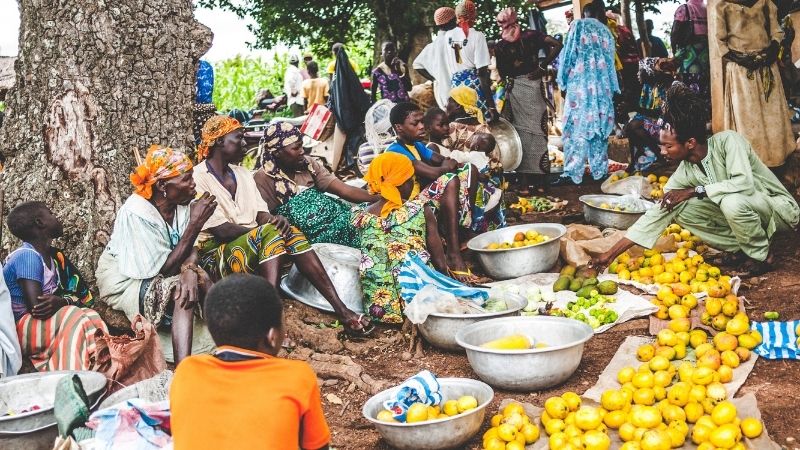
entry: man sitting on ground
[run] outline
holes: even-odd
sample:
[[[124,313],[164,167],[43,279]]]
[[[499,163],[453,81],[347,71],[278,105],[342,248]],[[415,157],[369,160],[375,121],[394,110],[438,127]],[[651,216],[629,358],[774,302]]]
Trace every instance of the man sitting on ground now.
[[[178,366],[170,389],[171,423],[175,449],[226,448],[285,450],[308,449],[328,449],[330,431],[324,417],[315,373],[307,363],[276,357],[284,337],[281,301],[275,289],[262,278],[251,275],[237,274],[224,278],[209,291],[205,305],[205,312],[209,330],[217,346],[215,354],[188,357]]]
[[[653,207],[628,230],[626,236],[608,251],[595,259],[594,264],[604,268],[618,255],[636,244],[651,249],[665,228],[674,221],[714,248],[725,251],[719,263],[739,268],[739,276],[756,276],[771,270],[773,256],[770,250],[770,241],[776,231],[789,231],[797,226],[800,216],[800,207],[776,177],[760,160],[744,137],[734,131],[724,131],[706,139],[707,108],[705,102],[684,85],[676,84],[669,88],[663,108],[663,122],[660,133],[661,155],[681,163],[664,188],[666,193],[659,207]]]

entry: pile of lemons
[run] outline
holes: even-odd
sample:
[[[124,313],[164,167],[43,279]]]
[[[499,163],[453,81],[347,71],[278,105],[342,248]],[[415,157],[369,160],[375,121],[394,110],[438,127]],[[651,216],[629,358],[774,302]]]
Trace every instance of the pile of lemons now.
[[[664,188],[669,178],[666,176],[659,176],[655,174],[649,174],[646,178],[651,184],[653,188],[650,193],[650,197],[654,199],[659,199],[663,197],[664,193]]]
[[[478,402],[474,396],[466,395],[454,400],[448,400],[442,405],[437,405],[433,406],[422,403],[413,403],[406,412],[406,419],[405,423],[416,423],[444,419],[455,416],[473,409],[477,408]],[[398,422],[394,417],[393,411],[383,410],[377,414],[377,420],[385,422]]]
[[[502,411],[492,417],[491,422],[491,427],[483,436],[483,449],[490,450],[523,450],[526,445],[532,444],[538,440],[540,436],[540,429],[535,423],[531,422],[522,405],[518,403],[512,402],[507,405]]]
[[[581,398],[575,392],[567,392],[559,396],[550,397],[545,401],[541,421],[549,438],[549,449],[568,450],[584,449],[589,450],[606,450],[610,448],[611,441],[607,431],[609,427],[603,422],[607,410],[588,406],[582,406]]]

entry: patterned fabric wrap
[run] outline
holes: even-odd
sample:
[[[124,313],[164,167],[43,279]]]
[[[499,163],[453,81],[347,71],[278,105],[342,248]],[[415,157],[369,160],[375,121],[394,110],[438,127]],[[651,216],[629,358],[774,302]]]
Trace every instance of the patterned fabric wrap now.
[[[700,42],[676,49],[675,53],[675,57],[680,63],[678,69],[678,74],[677,78],[685,84],[696,93],[706,98],[710,98],[710,71],[709,48],[707,42]]]
[[[360,248],[362,255],[359,269],[364,299],[364,308],[373,320],[382,322],[399,324],[403,322],[403,304],[397,279],[401,264],[408,254],[412,252],[417,253],[426,264],[431,259],[426,250],[426,222],[424,212],[425,200],[412,200],[395,209],[385,219],[366,212],[367,203],[353,209],[353,224],[360,233]]]
[[[193,108],[193,117],[194,121],[193,128],[193,133],[195,140],[195,145],[199,145],[202,141],[202,130],[207,120],[216,115],[216,106],[212,103],[196,103]]]
[[[380,194],[386,201],[381,210],[381,217],[386,218],[391,211],[398,209],[403,205],[403,200],[399,191],[398,187],[414,176],[414,171],[412,163],[410,159],[398,153],[386,152],[379,155],[373,159],[364,178],[371,194]]]
[[[797,344],[798,336],[795,331],[800,322],[799,320],[785,322],[775,321],[757,322],[755,321],[751,322],[751,329],[758,331],[762,337],[762,343],[752,350],[756,354],[767,359],[800,359],[800,348]]]
[[[472,211],[472,221],[471,228],[473,232],[481,233],[492,230],[507,227],[505,207],[505,203],[502,197],[502,191],[501,187],[503,183],[502,166],[500,166],[500,173],[492,172],[491,166],[484,169],[480,172],[489,175],[489,181],[485,182],[480,182],[477,187],[475,202]],[[500,199],[496,206],[496,211],[489,200],[499,195]],[[490,209],[494,211],[490,215]]]
[[[468,37],[469,29],[475,25],[477,20],[477,9],[475,3],[471,0],[461,0],[456,5],[455,10],[458,26],[464,31],[464,35]]]
[[[221,243],[211,238],[202,244],[199,250],[200,265],[215,281],[233,273],[255,273],[259,265],[285,253],[292,255],[299,254],[311,250],[311,245],[301,231],[292,226],[292,235],[286,240],[273,224],[264,224],[227,243]]]
[[[174,303],[172,300],[172,294],[179,281],[180,276],[164,277],[160,274],[148,281],[144,295],[140,294],[140,309],[142,316],[158,328],[171,326],[173,313]],[[199,311],[200,307],[194,310]]]
[[[427,370],[424,370],[403,382],[399,387],[393,398],[384,402],[384,408],[392,412],[396,421],[406,422],[406,411],[415,403],[422,403],[431,406],[438,405],[444,400],[440,392],[440,386],[436,376]]]
[[[501,38],[509,42],[516,42],[519,40],[521,33],[521,28],[518,22],[517,14],[513,6],[502,10],[496,17],[496,21],[501,30]]]
[[[573,23],[562,52],[557,79],[560,90],[568,92],[564,104],[563,134],[565,158],[564,175],[570,177],[576,183],[580,183],[584,174],[586,161],[588,160],[593,178],[598,179],[607,174],[607,140],[614,127],[614,94],[620,93],[619,84],[614,66],[614,41],[608,29],[599,21],[590,18],[578,20]]]
[[[205,103],[212,103],[214,83],[214,70],[212,65],[208,61],[200,60],[196,76],[196,97],[195,102],[200,104]]]
[[[158,181],[172,178],[183,174],[191,170],[193,166],[191,161],[184,153],[167,147],[163,147],[156,145],[152,145],[148,150],[145,160],[142,164],[138,166],[130,176],[130,180],[136,193],[146,199],[152,198],[152,185]]]
[[[277,208],[276,213],[286,217],[290,223],[300,229],[312,244],[323,243],[330,243],[342,245],[354,248],[359,248],[359,234],[352,224],[351,219],[350,206],[341,200],[329,196],[315,188],[309,188],[290,199]]]
[[[395,103],[402,102],[406,102],[410,101],[408,93],[403,82],[401,74],[396,73],[389,68],[385,63],[381,63],[378,67],[373,70],[372,75],[378,83],[378,87],[381,94],[381,99],[386,99]]]
[[[401,291],[401,296],[406,304],[411,303],[423,287],[433,285],[437,290],[450,293],[455,297],[470,300],[482,306],[489,296],[488,289],[470,287],[442,274],[428,266],[426,261],[413,254],[409,254],[401,264],[398,279]]]
[[[286,203],[298,193],[299,189],[295,181],[288,176],[278,165],[273,153],[262,152],[262,169],[268,176],[274,180],[277,199],[282,204]],[[314,176],[316,176],[316,172],[313,166],[306,161],[306,169]]]
[[[274,153],[285,147],[302,140],[302,133],[297,127],[287,122],[280,121],[269,125],[264,132],[262,142],[264,146],[265,153]]]
[[[242,128],[241,122],[227,115],[214,115],[204,123],[201,133],[201,142],[197,147],[197,160],[201,161],[207,158],[209,152],[215,141],[231,132]]]
[[[658,149],[652,149],[647,146],[639,147],[638,145],[634,150],[634,160],[633,162],[635,171],[644,171],[657,161],[657,153]],[[641,122],[643,127],[648,134],[658,140],[660,128],[657,120],[640,113],[637,113],[632,120]]]
[[[475,118],[482,124],[485,123],[485,118],[488,114],[488,109],[480,87],[480,81],[477,74],[477,70],[471,69],[455,73],[452,82],[453,87],[450,92],[450,97],[463,107],[466,113]]]
[[[547,108],[541,79],[531,80],[526,76],[521,76],[513,79],[513,83],[509,91],[507,105],[502,113],[508,117],[520,136],[523,155],[522,160],[516,171],[520,173],[541,174],[546,174],[550,172],[550,164],[547,146],[548,141],[546,125],[547,119]]]
[[[82,274],[77,268],[64,254],[60,249],[52,248],[52,257],[55,264],[58,275],[58,285],[53,295],[60,296],[69,300],[71,304],[85,308],[90,308],[94,303],[94,298],[85,281]]]
[[[427,186],[421,188],[418,198],[429,203],[437,210],[440,206],[441,199],[447,186],[453,179],[458,178],[460,182],[459,201],[459,225],[465,228],[470,228],[472,225],[472,212],[469,199],[469,189],[471,181],[471,164],[466,164],[456,172],[447,173],[442,175]]]
[[[96,311],[70,305],[60,308],[53,316],[45,320],[34,319],[30,314],[25,314],[17,323],[17,333],[22,349],[22,353],[30,358],[35,368],[40,371],[75,370],[95,370],[97,361],[96,354],[97,347],[96,334],[99,329],[108,334],[108,328]]]

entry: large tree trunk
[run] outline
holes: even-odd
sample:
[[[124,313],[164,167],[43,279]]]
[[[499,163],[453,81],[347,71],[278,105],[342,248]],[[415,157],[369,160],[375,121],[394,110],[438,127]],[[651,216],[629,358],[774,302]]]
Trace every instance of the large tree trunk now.
[[[630,29],[632,29],[632,24],[630,6],[630,0],[620,0],[620,13],[622,20],[623,24]]]
[[[112,231],[116,211],[131,192],[129,176],[134,166],[133,147],[143,150],[155,143],[188,149],[193,147],[192,126],[192,108],[194,93],[194,75],[199,57],[210,47],[212,33],[209,29],[194,20],[192,2],[188,0],[135,0],[109,2],[88,0],[19,0],[21,18],[19,58],[16,62],[16,85],[8,95],[6,117],[0,136],[2,151],[9,160],[1,183],[5,194],[4,218],[10,208],[23,201],[43,200],[65,224],[65,234],[61,243],[88,279],[93,280],[95,264]],[[8,249],[15,245],[14,238],[6,231],[3,235],[3,247]]]
[[[647,35],[644,12],[644,9],[642,4],[642,0],[635,0],[635,9],[636,21],[638,30],[642,45],[642,57],[648,57],[651,53],[651,47],[649,39]]]
[[[376,20],[375,35],[374,61],[376,66],[381,60],[381,46],[384,41],[392,41],[398,45],[398,55],[406,64],[410,71],[412,84],[422,83],[426,80],[415,72],[411,67],[412,62],[425,46],[431,42],[431,30],[433,26],[433,12],[437,3],[425,4],[421,7],[414,9],[412,14],[409,10],[410,6],[407,0],[375,0],[371,6]]]

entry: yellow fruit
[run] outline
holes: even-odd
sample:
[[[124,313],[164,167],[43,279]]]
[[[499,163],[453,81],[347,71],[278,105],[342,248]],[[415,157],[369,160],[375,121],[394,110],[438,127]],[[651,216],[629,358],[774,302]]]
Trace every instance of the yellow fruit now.
[[[378,421],[387,422],[396,422],[398,421],[394,418],[394,414],[391,411],[387,410],[383,410],[378,413],[377,418]]]
[[[609,390],[601,393],[601,404],[604,409],[608,411],[615,411],[623,409],[626,403],[626,396],[621,391],[617,390]]]
[[[525,444],[529,445],[535,442],[539,439],[540,435],[540,430],[538,426],[531,423],[526,423],[519,432],[524,436],[525,440]]]
[[[739,356],[740,360],[740,362],[744,362],[748,360],[751,356],[751,351],[746,348],[742,347],[738,347],[735,351],[738,356]]]
[[[685,317],[683,318],[673,319],[668,322],[668,328],[676,333],[685,332],[689,332],[691,325],[691,320]],[[686,309],[685,307],[678,305],[674,305],[670,308],[670,312],[674,307],[678,307]]]
[[[484,450],[506,450],[506,442],[498,437],[494,437],[488,440],[484,440],[483,445]]]
[[[552,435],[556,433],[561,432],[565,429],[566,425],[564,421],[560,419],[551,419],[545,426],[545,430],[548,435]]]
[[[727,398],[727,390],[724,385],[719,382],[715,382],[710,384],[706,387],[706,396],[709,400],[715,404],[721,402]]]
[[[617,380],[621,385],[631,381],[635,374],[635,370],[631,367],[625,367],[619,371],[617,375]]]
[[[720,355],[718,351],[713,349],[708,351],[698,358],[696,365],[700,368],[702,367],[709,368],[713,370],[717,370],[721,364],[721,360]]]
[[[497,414],[491,417],[490,423],[491,427],[497,427],[501,424],[504,417],[503,414],[498,414]],[[447,409],[447,403],[445,403],[445,407],[444,409],[445,413],[449,416],[453,414],[448,414]],[[457,413],[457,408],[456,411]]]
[[[694,371],[692,375],[692,383],[700,385],[709,385],[713,380],[714,369],[707,367],[697,367]]]
[[[640,428],[652,429],[658,426],[658,424],[662,423],[662,416],[660,411],[656,408],[652,406],[639,406],[631,410],[630,415],[630,421],[635,427]]]
[[[546,400],[544,405],[545,409],[549,416],[554,419],[564,419],[568,415],[569,409],[567,402],[563,398],[559,397],[551,397]]]
[[[740,346],[746,349],[751,350],[758,346],[759,344],[754,337],[750,334],[743,334],[738,336],[738,341]]]
[[[726,332],[721,332],[714,336],[713,341],[715,346],[718,351],[723,352],[727,350],[734,350],[738,345],[738,338]]]
[[[428,405],[421,403],[413,403],[409,408],[406,413],[406,422],[409,423],[422,422],[428,420]]]
[[[687,350],[686,349],[686,345],[682,343],[679,343],[672,347],[675,353],[673,359],[681,360],[686,357]]]
[[[454,416],[459,413],[458,408],[458,402],[455,400],[449,400],[445,402],[443,408],[443,412],[449,416]],[[493,417],[492,422],[492,426],[496,426],[499,425],[499,420],[497,424],[494,423],[495,419]],[[502,420],[503,415],[499,415]]]
[[[515,334],[501,338],[482,344],[481,347],[490,349],[507,350],[516,350],[531,349],[531,341],[527,336],[520,334]]]
[[[641,388],[636,390],[633,394],[633,402],[638,405],[645,405],[649,406],[655,404],[655,391],[651,388]]]
[[[525,450],[525,444],[517,440],[517,441],[508,442],[506,445],[505,450]]]
[[[699,445],[708,442],[710,436],[713,428],[697,424],[696,423],[692,430],[692,442]]]
[[[651,344],[647,344],[640,346],[637,350],[637,357],[640,361],[647,362],[655,356],[655,347]]]
[[[524,416],[526,414],[523,406],[519,403],[515,402],[512,402],[505,406],[502,412],[502,417],[506,417],[514,413]]]
[[[652,388],[654,385],[654,378],[652,373],[647,372],[643,373],[639,373],[635,374],[632,380],[632,384],[637,388]]]
[[[690,383],[683,382],[679,382],[672,385],[669,389],[667,393],[667,399],[672,405],[681,406],[688,404],[691,387]]]
[[[674,375],[669,372],[664,370],[660,370],[654,374],[654,385],[664,388],[668,387],[671,383],[673,379]]]
[[[670,306],[668,311],[670,319],[674,319],[687,318],[688,316],[688,312],[686,308],[679,304],[675,304]]]
[[[672,346],[677,344],[677,338],[675,334],[676,333],[669,329],[663,329],[658,332],[657,337],[657,341],[659,345],[666,346]]]
[[[726,325],[725,331],[730,334],[735,336],[739,336],[744,334],[749,331],[749,321],[747,317],[743,317],[737,316],[730,320]]]
[[[686,422],[686,415],[684,410],[682,407],[668,404],[663,408],[662,413],[663,421],[666,423],[670,423],[675,421]]]
[[[689,336],[690,334],[690,340],[689,344],[694,348],[696,348],[701,345],[708,342],[708,338],[707,333],[703,330],[699,329],[695,329],[690,331]]]
[[[711,414],[711,418],[716,425],[719,426],[726,424],[732,423],[736,417],[737,413],[736,408],[731,402],[727,401],[722,401],[715,406]]]
[[[721,312],[722,308],[722,300],[719,298],[708,297],[710,298],[706,298],[705,303],[706,312],[713,316],[715,316]]]
[[[678,369],[678,374],[680,381],[685,382],[691,382],[691,378],[695,368],[693,364],[688,362],[682,362]]]
[[[602,422],[602,417],[599,410],[597,408],[584,406],[579,409],[575,414],[575,425],[584,431],[596,429]]]
[[[722,364],[731,368],[735,368],[739,366],[740,362],[740,359],[738,355],[735,351],[727,350],[722,352],[721,356],[721,360]]]
[[[654,356],[649,362],[648,367],[653,371],[662,371],[666,370],[670,365],[670,361],[666,358],[662,356]],[[634,386],[636,383],[634,380]],[[639,387],[644,387],[642,386],[636,386]]]
[[[606,450],[610,448],[611,442],[610,438],[607,434],[600,431],[594,430],[589,430],[583,435],[582,442],[585,450]]]
[[[677,353],[676,348],[678,345],[676,342],[675,346],[671,346],[661,345],[656,348],[656,355],[662,356],[668,359],[668,360],[672,360],[676,359]]]
[[[681,430],[671,427],[667,429],[667,433],[670,439],[670,448],[677,448],[682,447],[684,443],[686,438],[686,434],[682,433]]]
[[[670,435],[665,430],[648,430],[643,435],[640,443],[642,450],[668,450],[672,449]]]
[[[713,344],[707,342],[695,347],[695,353],[697,358],[699,358],[703,356],[707,352],[715,349]]]
[[[503,419],[502,423],[506,423],[515,427],[519,431],[526,422],[523,418],[523,416],[518,413],[514,412],[508,416]]]
[[[630,422],[624,422],[619,428],[618,430],[621,440],[625,442],[633,441],[635,432],[637,427]]]
[[[581,404],[581,398],[574,392],[569,391],[564,393],[561,397],[565,400],[570,411],[576,411],[580,408]]]
[[[666,389],[662,386],[655,386],[652,388],[654,395],[654,400],[657,401],[661,401],[665,399],[666,397]]]
[[[702,402],[706,397],[706,386],[700,385],[693,385],[690,390],[689,399],[690,402]]]
[[[627,418],[627,413],[622,410],[615,410],[609,412],[603,416],[603,423],[609,428],[614,429],[618,429],[622,424],[626,422]]]
[[[751,439],[755,438],[760,436],[763,431],[763,426],[761,421],[751,417],[749,417],[742,420],[740,424],[741,431],[744,436]]]
[[[550,449],[562,449],[567,447],[568,441],[566,436],[562,433],[555,433],[549,437],[548,443]]]
[[[428,406],[427,411],[428,411],[428,415],[427,420],[435,420],[439,418],[440,412],[439,407]]]
[[[459,414],[464,412],[475,408],[478,406],[478,402],[476,398],[472,396],[469,395],[460,397],[457,401],[457,407]]]
[[[722,305],[722,313],[729,317],[733,317],[738,311],[738,299],[732,298],[726,298]]]
[[[733,447],[740,436],[741,430],[736,426],[732,424],[725,424],[715,429],[710,433],[708,441],[718,448],[729,449]]]
[[[698,303],[698,301],[695,295],[691,293],[684,295],[681,299],[681,305],[690,310],[696,307]]]
[[[702,405],[696,402],[689,402],[684,406],[684,410],[686,417],[686,421],[690,423],[696,423],[698,419],[704,415],[704,410]]]
[[[517,435],[518,431],[516,427],[510,424],[501,424],[497,429],[497,434],[499,438],[506,442],[510,442],[515,440]]]
[[[543,424],[541,425],[546,425],[551,419],[549,415],[546,411],[542,411],[541,417],[540,418],[540,422]]]

